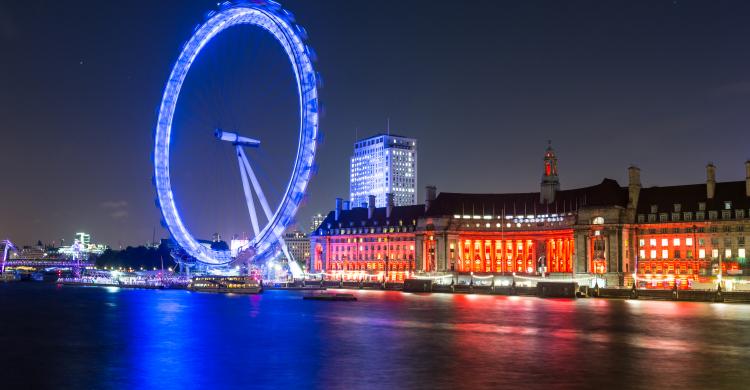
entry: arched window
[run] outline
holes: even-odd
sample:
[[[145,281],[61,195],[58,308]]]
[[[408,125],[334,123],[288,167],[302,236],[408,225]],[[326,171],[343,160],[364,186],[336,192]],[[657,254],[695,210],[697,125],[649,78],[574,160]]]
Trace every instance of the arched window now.
[[[605,224],[604,223],[604,218],[600,216],[594,218],[593,217],[592,224],[597,225]]]

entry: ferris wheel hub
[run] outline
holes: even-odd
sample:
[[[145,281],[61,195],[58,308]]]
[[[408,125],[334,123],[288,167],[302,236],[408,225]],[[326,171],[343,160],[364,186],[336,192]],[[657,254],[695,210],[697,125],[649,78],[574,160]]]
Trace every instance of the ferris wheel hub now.
[[[260,141],[252,138],[242,136],[235,132],[228,132],[217,128],[214,133],[217,140],[229,142],[236,146],[256,147],[260,147]]]

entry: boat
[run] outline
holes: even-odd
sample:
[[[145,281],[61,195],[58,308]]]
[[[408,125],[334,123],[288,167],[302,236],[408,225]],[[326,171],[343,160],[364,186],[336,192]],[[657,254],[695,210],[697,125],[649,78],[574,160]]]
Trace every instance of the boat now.
[[[193,278],[188,286],[188,290],[192,291],[201,292],[231,293],[244,294],[257,294],[262,292],[262,286],[260,282],[254,278],[249,276],[202,276]]]
[[[314,294],[302,296],[304,300],[310,300],[331,301],[357,301],[357,298],[353,294],[347,293],[323,293],[319,294]]]

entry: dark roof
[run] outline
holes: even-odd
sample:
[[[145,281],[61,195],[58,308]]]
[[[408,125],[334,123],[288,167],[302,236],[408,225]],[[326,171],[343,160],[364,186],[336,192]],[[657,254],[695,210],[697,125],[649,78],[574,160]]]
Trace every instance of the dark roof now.
[[[732,201],[732,209],[745,208],[750,208],[750,199],[745,192],[745,181],[716,183],[714,199],[707,199],[706,183],[700,184],[643,188],[640,193],[637,214],[649,214],[651,205],[657,205],[657,213],[674,211],[674,204],[680,203],[682,211],[698,211],[698,205],[701,201],[706,203],[706,210],[715,210],[724,209],[724,201]]]
[[[550,213],[559,213],[576,210],[586,206],[627,206],[628,194],[627,188],[620,186],[614,179],[604,179],[601,183],[593,186],[575,189],[556,191],[555,200],[552,204],[540,204],[540,192],[523,193],[493,194],[440,193],[430,207],[428,214],[432,216],[442,215],[471,214],[489,214],[498,215],[503,214],[504,209],[504,215]]]
[[[331,210],[316,231],[322,228],[327,230],[330,223],[330,228],[339,228],[339,222],[341,228],[355,227],[394,226],[398,226],[401,220],[404,226],[410,225],[425,214],[424,205],[412,205],[408,206],[395,206],[392,211],[390,218],[386,218],[386,207],[376,208],[372,219],[368,219],[368,208],[356,207],[349,210],[342,210],[339,221],[335,221],[335,212]]]
[[[355,143],[359,143],[360,142],[369,140],[383,136],[390,137],[400,138],[411,139],[416,139],[413,137],[409,137],[392,133],[388,134],[389,133],[377,133],[377,134],[364,138],[355,141]]]

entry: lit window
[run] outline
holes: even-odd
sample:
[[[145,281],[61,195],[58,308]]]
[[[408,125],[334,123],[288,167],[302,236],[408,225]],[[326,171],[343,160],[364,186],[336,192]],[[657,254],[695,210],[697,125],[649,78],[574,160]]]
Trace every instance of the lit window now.
[[[699,249],[699,258],[701,259],[705,259],[705,254],[706,256],[705,249]]]
[[[650,259],[655,259],[656,257],[656,250],[653,250],[653,248],[650,252]]]
[[[641,249],[640,252],[640,256],[641,258],[645,258],[646,257],[646,253],[645,250]]]
[[[676,246],[680,246],[680,239],[678,238],[674,238],[673,241],[673,245]]]
[[[689,237],[688,239],[687,237],[685,242],[686,246],[691,246],[693,245],[693,241],[692,238]]]
[[[738,251],[738,256],[740,260],[744,260],[746,256],[745,248],[739,248]]]
[[[639,242],[639,246],[641,246],[641,247],[645,245],[645,241],[644,239],[640,239]]]
[[[668,254],[668,250],[662,250],[662,251],[661,255],[662,259],[667,259],[669,257]]]
[[[668,246],[668,239],[664,238],[661,241],[661,246]]]
[[[732,257],[732,250],[730,249],[725,249],[725,258],[727,258],[727,259]]]
[[[718,257],[718,249],[712,249],[712,257],[713,259],[717,259]]]
[[[649,242],[650,246],[656,246],[656,239],[654,238],[650,239]]]

